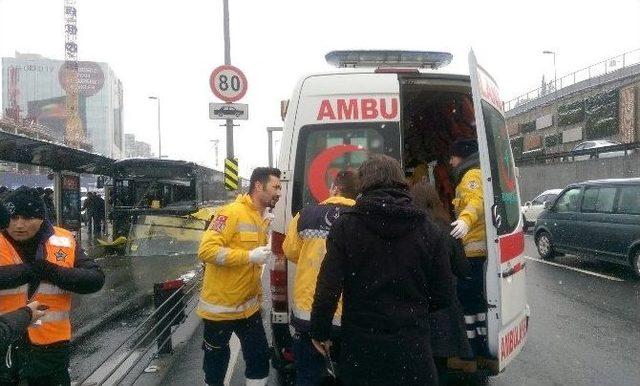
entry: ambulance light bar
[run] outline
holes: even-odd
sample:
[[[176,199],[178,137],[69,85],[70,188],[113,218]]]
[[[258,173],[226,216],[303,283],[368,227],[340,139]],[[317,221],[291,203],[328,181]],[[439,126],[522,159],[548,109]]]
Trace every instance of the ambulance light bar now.
[[[414,51],[397,51],[375,50],[355,50],[353,51],[333,51],[328,53],[325,57],[327,63],[340,68],[374,68],[387,67],[410,68],[425,68],[436,69],[448,65],[454,56],[450,53],[444,52]]]

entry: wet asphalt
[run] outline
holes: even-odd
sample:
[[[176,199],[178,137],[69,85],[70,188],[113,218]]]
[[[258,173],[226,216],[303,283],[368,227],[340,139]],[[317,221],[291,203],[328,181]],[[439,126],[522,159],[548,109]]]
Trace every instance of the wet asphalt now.
[[[615,386],[640,384],[640,282],[624,267],[572,256],[557,257],[552,266],[540,260],[532,236],[527,234],[525,246],[527,258],[527,296],[531,311],[528,339],[522,352],[502,373],[481,383],[498,386],[509,385],[608,385]],[[231,386],[244,384],[242,355],[238,355],[238,359],[231,377]],[[269,385],[279,385],[277,378],[272,370]],[[449,384],[478,384],[467,380],[458,380]],[[574,271],[572,267],[586,272]]]
[[[527,269],[527,296],[531,311],[528,339],[522,352],[503,373],[486,381],[490,385],[637,385],[640,378],[640,283],[625,267],[572,256],[558,257],[550,264],[539,259],[532,237],[528,234],[526,241]],[[106,258],[101,263],[107,273],[108,282],[100,293],[82,297],[77,302],[75,324],[102,317],[119,305],[131,302],[131,311],[108,322],[84,339],[75,347],[71,373],[77,376],[85,373],[126,337],[151,310],[151,295],[154,281],[164,278],[168,279],[194,265],[196,260],[179,261],[156,257],[143,259],[127,258]],[[183,380],[198,381],[202,378],[199,329],[191,340],[194,348],[176,361],[181,367],[172,370],[162,384],[182,384]],[[229,370],[229,385],[244,385],[244,364],[237,342],[232,341],[231,345],[237,359]],[[278,385],[276,374],[272,370],[269,385]],[[143,299],[135,306],[131,299]],[[474,384],[459,381],[451,384]]]

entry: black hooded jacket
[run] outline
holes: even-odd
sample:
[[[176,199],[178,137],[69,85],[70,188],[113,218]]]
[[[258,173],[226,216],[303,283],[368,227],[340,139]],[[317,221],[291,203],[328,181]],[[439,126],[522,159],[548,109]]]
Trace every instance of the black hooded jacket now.
[[[415,333],[428,334],[427,316],[429,311],[447,307],[454,296],[449,259],[435,256],[449,256],[448,241],[440,228],[427,219],[425,213],[414,206],[407,191],[403,189],[384,188],[369,191],[357,200],[355,206],[345,211],[333,225],[327,240],[327,252],[319,272],[311,317],[312,338],[323,341],[329,338],[332,320],[341,292],[343,296],[342,331],[346,334],[353,333],[376,334]]]

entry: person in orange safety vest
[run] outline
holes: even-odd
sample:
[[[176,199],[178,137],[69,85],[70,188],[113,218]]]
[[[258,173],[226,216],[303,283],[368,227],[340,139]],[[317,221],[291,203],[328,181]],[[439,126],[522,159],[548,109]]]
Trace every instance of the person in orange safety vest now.
[[[9,347],[5,354],[5,365],[0,367],[0,384],[16,384],[25,379],[29,385],[70,385],[69,365],[71,352],[70,343],[72,332],[70,317],[71,307],[71,293],[87,294],[99,291],[104,283],[104,275],[99,266],[85,255],[71,232],[51,225],[46,215],[46,206],[37,191],[33,188],[21,187],[4,197],[2,203],[9,216],[9,224],[0,233],[0,315],[20,309],[35,300],[48,310],[39,321],[28,328],[27,334]]]

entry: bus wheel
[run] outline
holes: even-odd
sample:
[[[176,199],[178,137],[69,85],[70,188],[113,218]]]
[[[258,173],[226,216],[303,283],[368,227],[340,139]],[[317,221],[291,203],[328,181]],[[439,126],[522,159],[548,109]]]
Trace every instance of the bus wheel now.
[[[552,243],[550,233],[543,231],[538,234],[536,238],[536,245],[539,253],[541,257],[545,260],[552,260],[555,256]]]

